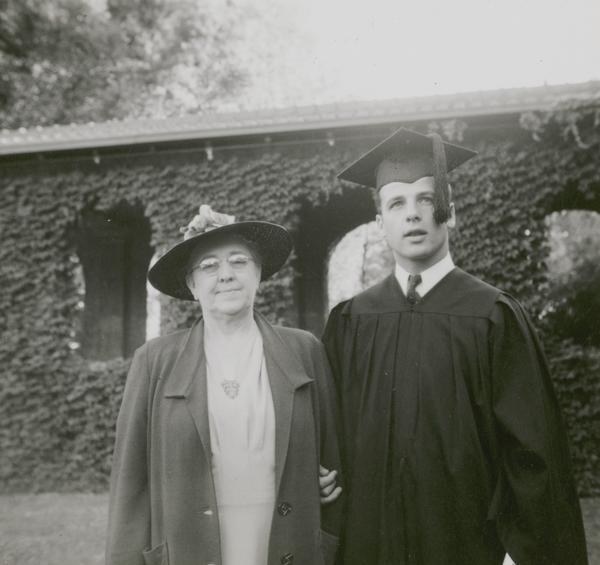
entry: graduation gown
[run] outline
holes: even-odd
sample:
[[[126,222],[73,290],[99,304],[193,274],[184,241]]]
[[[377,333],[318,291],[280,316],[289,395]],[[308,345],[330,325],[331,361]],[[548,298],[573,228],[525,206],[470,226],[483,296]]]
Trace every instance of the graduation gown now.
[[[588,563],[580,510],[571,470],[566,438],[543,352],[528,318],[516,300],[456,267],[414,306],[407,301],[394,275],[333,309],[325,331],[324,340],[333,370],[342,411],[347,502],[342,552],[344,565],[500,565],[507,551],[518,565],[576,565]]]

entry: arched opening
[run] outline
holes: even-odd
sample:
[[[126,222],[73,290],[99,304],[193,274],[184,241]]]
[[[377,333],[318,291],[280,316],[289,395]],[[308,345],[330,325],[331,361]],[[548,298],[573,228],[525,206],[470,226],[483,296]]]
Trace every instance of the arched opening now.
[[[146,275],[152,252],[150,244],[150,226],[140,205],[132,205],[122,202],[108,211],[89,209],[82,211],[76,230],[76,247],[85,283],[85,293],[80,344],[82,355],[88,359],[101,360],[129,356],[146,338],[147,295],[146,288]]]
[[[380,281],[392,271],[394,263],[392,254],[375,222],[371,221],[356,228],[344,235],[334,247],[329,255],[327,283],[328,295],[328,310],[340,302],[349,298]]]
[[[587,210],[563,210],[547,215],[546,221],[550,246],[550,252],[547,263],[551,286],[549,302],[543,314],[551,324],[555,333],[562,338],[569,338],[579,345],[600,347],[600,275],[600,214]]]
[[[300,226],[294,243],[297,255],[296,264],[299,277],[295,282],[298,323],[300,327],[307,329],[318,335],[322,332],[327,310],[327,264],[330,250],[333,244],[349,231],[375,217],[375,205],[371,192],[361,187],[346,187],[339,193],[331,194],[325,204],[317,206],[307,203],[300,214]]]

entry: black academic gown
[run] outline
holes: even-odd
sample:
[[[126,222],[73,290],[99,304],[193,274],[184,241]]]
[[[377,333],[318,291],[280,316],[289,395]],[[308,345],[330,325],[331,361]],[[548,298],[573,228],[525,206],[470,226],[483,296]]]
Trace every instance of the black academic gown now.
[[[582,520],[571,470],[567,443],[543,352],[528,318],[516,300],[455,267],[414,307],[406,300],[394,275],[350,300],[339,304],[331,313],[324,336],[342,407],[347,507],[343,546],[343,565],[500,565],[507,551],[518,565],[578,565],[587,563]]]

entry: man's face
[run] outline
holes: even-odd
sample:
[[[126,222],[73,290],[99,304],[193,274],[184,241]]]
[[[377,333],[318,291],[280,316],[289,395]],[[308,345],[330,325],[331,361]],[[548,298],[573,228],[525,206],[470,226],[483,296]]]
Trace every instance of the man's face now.
[[[232,318],[237,317],[252,309],[256,293],[260,282],[261,272],[259,260],[245,244],[234,239],[228,239],[200,249],[192,256],[188,270],[187,282],[191,292],[199,302],[205,316]]]
[[[419,273],[436,263],[448,253],[448,227],[452,228],[455,224],[454,204],[450,206],[450,217],[447,222],[438,225],[434,218],[434,177],[424,177],[412,183],[394,182],[384,185],[379,192],[381,207],[381,213],[377,215],[377,222],[393,252],[396,262],[408,272]]]

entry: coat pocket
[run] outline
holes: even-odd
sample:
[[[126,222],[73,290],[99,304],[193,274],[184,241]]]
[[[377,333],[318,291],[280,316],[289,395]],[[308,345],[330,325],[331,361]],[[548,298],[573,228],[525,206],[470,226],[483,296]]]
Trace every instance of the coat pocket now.
[[[339,538],[329,533],[324,530],[320,529],[319,531],[320,547],[321,553],[323,557],[323,561],[324,565],[332,565],[334,564],[339,545]]]
[[[145,565],[169,565],[168,551],[166,542],[147,550],[143,551],[142,554],[144,559]]]

